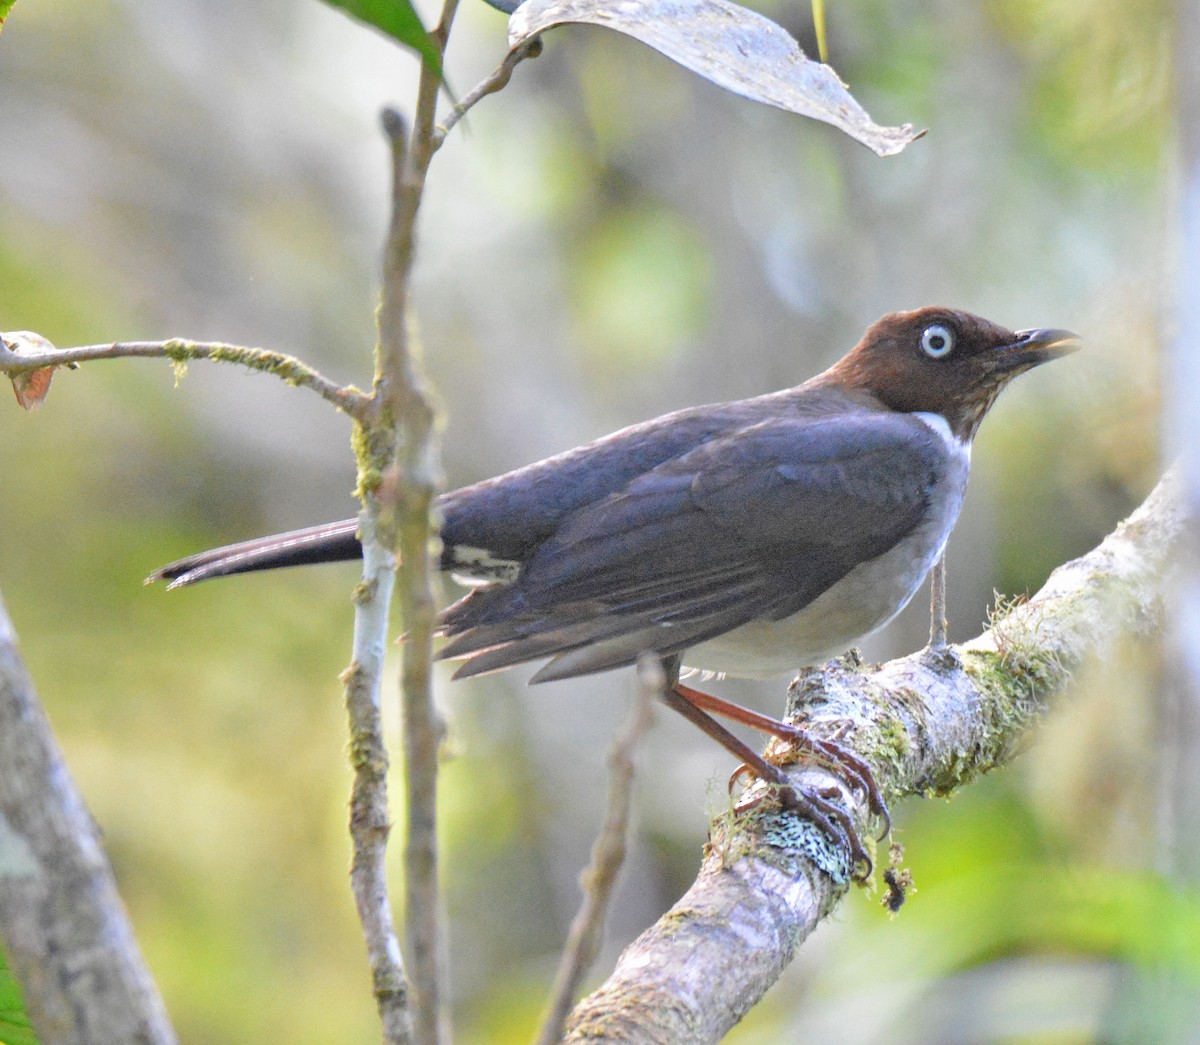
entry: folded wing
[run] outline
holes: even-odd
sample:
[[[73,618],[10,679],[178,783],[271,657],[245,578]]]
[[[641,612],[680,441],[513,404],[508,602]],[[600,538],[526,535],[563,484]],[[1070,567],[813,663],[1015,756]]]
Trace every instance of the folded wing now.
[[[555,658],[534,677],[536,681],[588,673],[633,663],[644,652],[671,655],[758,618],[780,619],[797,612],[859,564],[887,552],[924,519],[930,491],[948,468],[946,443],[915,417],[882,412],[835,418],[778,417],[722,434],[632,479],[619,491],[567,514],[529,556],[512,584],[480,588],[446,610],[440,629],[450,640],[439,656],[466,659],[457,676],[477,674],[548,656]]]

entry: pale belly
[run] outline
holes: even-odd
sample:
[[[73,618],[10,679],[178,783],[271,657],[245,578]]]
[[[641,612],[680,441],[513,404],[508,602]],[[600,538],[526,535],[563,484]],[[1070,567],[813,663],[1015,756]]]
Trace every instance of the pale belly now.
[[[966,466],[950,480],[951,495],[945,499],[943,511],[884,554],[857,567],[802,610],[786,619],[752,621],[728,633],[687,649],[684,658],[685,667],[743,678],[765,678],[824,662],[847,651],[855,643],[885,626],[907,605],[941,555],[960,510],[965,489]]]

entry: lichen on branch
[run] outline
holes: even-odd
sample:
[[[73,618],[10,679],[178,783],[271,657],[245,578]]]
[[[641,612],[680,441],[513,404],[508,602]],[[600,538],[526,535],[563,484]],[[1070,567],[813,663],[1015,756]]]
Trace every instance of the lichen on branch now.
[[[961,645],[929,650],[868,669],[854,655],[803,673],[791,687],[788,718],[847,746],[869,762],[882,792],[892,803],[908,795],[948,794],[1006,761],[1084,662],[1108,656],[1125,639],[1158,637],[1162,631],[1164,596],[1171,567],[1189,527],[1177,466],[1166,475],[1140,508],[1093,551],[1058,568],[1034,597],[1002,606],[981,636]],[[818,829],[789,812],[761,804],[718,820],[696,881],[678,903],[625,950],[609,980],[575,1008],[566,1041],[709,1044],[720,1040],[780,976],[798,947],[849,890],[849,876],[814,849]],[[865,804],[828,771],[801,760],[773,742],[767,753],[806,786],[838,787],[856,823],[866,826]]]

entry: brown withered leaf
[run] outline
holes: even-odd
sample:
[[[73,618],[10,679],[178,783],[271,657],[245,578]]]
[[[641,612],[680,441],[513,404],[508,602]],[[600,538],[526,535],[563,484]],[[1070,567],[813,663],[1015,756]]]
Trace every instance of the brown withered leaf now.
[[[16,398],[21,407],[28,411],[41,404],[48,393],[55,367],[47,367],[35,370],[23,372],[10,376]],[[54,349],[53,345],[41,335],[27,331],[3,334],[3,340],[6,347],[15,354],[40,354]]]
[[[17,400],[24,409],[28,411],[41,404],[48,392],[53,374],[55,368],[45,368],[27,372],[12,377],[12,383]]]
[[[829,66],[806,58],[795,39],[775,22],[727,0],[525,0],[509,18],[508,40],[511,50],[549,28],[568,23],[584,23],[604,26],[633,37],[716,84],[745,97],[831,124],[883,157],[897,153],[922,134],[908,125],[888,127],[876,125]]]

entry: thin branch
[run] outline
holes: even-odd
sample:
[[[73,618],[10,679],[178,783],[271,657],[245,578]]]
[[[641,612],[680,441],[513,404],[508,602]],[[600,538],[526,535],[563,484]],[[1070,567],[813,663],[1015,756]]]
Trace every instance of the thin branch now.
[[[296,358],[279,352],[218,342],[199,342],[176,338],[162,341],[109,343],[69,348],[54,348],[40,352],[14,352],[9,343],[21,340],[22,335],[0,334],[0,372],[10,377],[98,360],[129,358],[163,358],[181,366],[193,360],[207,360],[232,363],[275,375],[291,385],[310,389],[351,417],[359,417],[368,398],[356,389],[340,386]]]
[[[946,561],[944,552],[932,569],[930,575],[931,611],[931,621],[929,647],[936,650],[946,647],[948,625],[946,613]]]
[[[357,416],[356,443],[359,464],[360,534],[364,550],[364,574],[356,601],[354,660],[345,677],[356,773],[352,797],[351,829],[355,852],[354,891],[366,937],[374,987],[386,1041],[435,1045],[440,1039],[440,932],[438,916],[436,824],[437,757],[444,728],[432,700],[432,635],[435,612],[429,557],[432,503],[439,486],[433,407],[413,344],[409,316],[417,218],[433,148],[431,141],[440,77],[422,63],[412,135],[398,112],[388,110],[382,115],[392,163],[392,212],[385,249],[373,394]],[[405,920],[411,981],[406,977],[396,939],[385,874],[385,849],[389,831],[385,749],[379,712],[382,663],[397,552],[402,563],[398,599],[407,634],[401,679],[406,773]],[[446,0],[433,37],[443,55],[458,1]]]
[[[15,632],[0,600],[0,802],[0,930],[13,971],[22,986],[26,1009],[40,1041],[61,1045],[173,1045],[177,1041],[156,988],[142,960],[95,825],[64,762],[17,649]]]
[[[441,147],[446,137],[456,124],[482,99],[503,89],[509,83],[514,68],[524,59],[538,57],[542,51],[541,37],[534,37],[508,52],[498,67],[465,96],[451,111],[433,133],[433,145],[435,150]]]
[[[584,895],[581,906],[572,923],[552,988],[549,1005],[536,1045],[551,1045],[559,1041],[582,979],[594,961],[602,941],[604,921],[620,869],[625,859],[634,772],[633,753],[640,739],[653,723],[654,705],[665,684],[661,663],[651,656],[639,663],[635,701],[624,729],[615,741],[608,757],[610,778],[605,821],[593,847],[590,865],[580,878]]]
[[[362,428],[360,443],[360,489],[363,497],[364,541],[398,551],[402,565],[398,600],[406,632],[401,682],[406,784],[405,927],[413,993],[412,1032],[421,1045],[435,1045],[441,1039],[441,935],[438,917],[436,810],[438,754],[444,729],[432,697],[432,637],[435,613],[430,564],[431,510],[441,480],[437,461],[435,415],[410,327],[411,278],[415,255],[416,223],[432,153],[432,132],[441,77],[422,64],[412,134],[397,112],[385,112],[383,121],[392,159],[392,215],[385,247],[382,293],[378,317],[379,339],[369,421]],[[433,36],[443,55],[458,1],[446,0]],[[382,642],[386,627],[386,600],[373,636]],[[380,801],[386,802],[386,781],[375,781]],[[378,702],[378,679],[374,680],[374,698]]]
[[[1177,469],[1171,470],[1144,504],[1093,552],[1056,570],[1036,597],[1007,608],[982,635],[964,645],[916,654],[865,672],[853,656],[804,674],[793,687],[791,718],[818,732],[833,734],[868,761],[889,802],[907,795],[945,794],[1011,758],[1022,735],[1069,682],[1072,671],[1087,659],[1109,655],[1124,639],[1161,635],[1163,579],[1191,525],[1183,508]],[[609,981],[581,1003],[572,1016],[567,1041],[705,1044],[718,1041],[779,977],[797,948],[845,894],[849,885],[844,863],[811,824],[763,803],[744,814],[715,822],[699,877],[683,898],[625,951]],[[834,777],[818,767],[791,765],[788,773],[812,786],[839,787],[857,823],[864,824],[866,812]]]
[[[356,430],[361,500],[360,533],[364,551],[363,580],[356,597],[354,659],[345,676],[355,773],[350,826],[355,855],[352,885],[367,944],[373,984],[386,1042],[434,1044],[439,1040],[440,931],[437,920],[436,776],[442,725],[432,701],[432,638],[434,607],[429,566],[430,510],[438,486],[433,409],[411,344],[409,318],[411,274],[415,250],[415,226],[431,151],[427,143],[440,80],[423,64],[418,91],[418,128],[411,142],[402,116],[389,109],[382,115],[392,163],[392,212],[385,249],[373,391]],[[386,771],[388,764],[380,713],[382,669],[397,551],[403,564],[398,600],[408,636],[403,656],[402,683],[406,781],[405,914],[411,981],[404,971],[387,888],[385,852],[390,828]],[[434,36],[444,51],[456,0],[450,0]]]
[[[349,757],[354,774],[350,799],[350,831],[352,842],[351,887],[366,941],[373,990],[382,1025],[384,1041],[390,1045],[409,1045],[415,1041],[410,986],[404,969],[387,886],[386,847],[391,828],[387,792],[388,753],[383,738],[380,693],[391,594],[395,577],[395,557],[380,544],[374,532],[375,513],[364,507],[359,519],[363,548],[363,581],[356,593],[352,663],[343,675],[350,734]]]
[[[374,391],[355,433],[361,504],[359,531],[363,550],[363,577],[355,596],[354,654],[344,677],[351,740],[352,783],[350,827],[354,856],[350,882],[365,937],[375,999],[387,1045],[436,1041],[436,1007],[433,1015],[434,1037],[427,1038],[428,1022],[420,1006],[430,995],[428,960],[423,950],[410,951],[414,972],[411,982],[405,971],[387,885],[386,847],[391,828],[387,780],[389,760],[383,736],[381,709],[383,654],[388,639],[391,599],[395,583],[396,549],[406,558],[400,603],[408,621],[414,582],[419,593],[422,571],[427,572],[428,512],[412,521],[412,506],[404,496],[414,482],[411,473],[399,482],[398,460],[406,427],[411,430],[415,405],[398,392],[410,371],[407,353],[407,268],[412,254],[397,261],[404,244],[411,252],[411,224],[416,208],[405,209],[402,189],[406,150],[405,126],[399,114],[388,111],[383,122],[391,147],[393,171],[393,215],[385,249],[382,297],[378,315],[379,336]],[[411,644],[405,652],[405,690],[413,654]],[[414,555],[406,531],[419,534],[419,550]],[[411,845],[414,821],[411,794],[407,833]],[[406,709],[406,740],[411,731]],[[404,763],[411,778],[411,758]],[[431,991],[436,998],[436,978]]]

